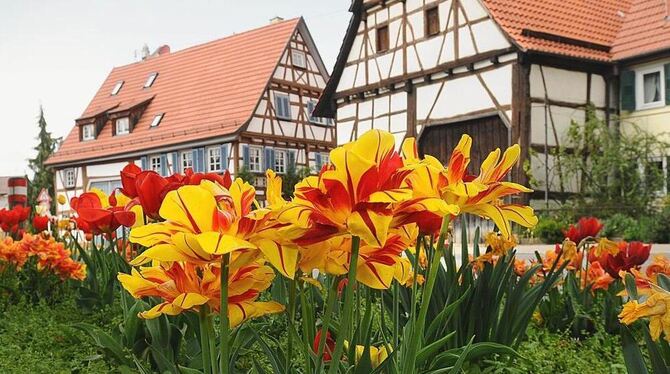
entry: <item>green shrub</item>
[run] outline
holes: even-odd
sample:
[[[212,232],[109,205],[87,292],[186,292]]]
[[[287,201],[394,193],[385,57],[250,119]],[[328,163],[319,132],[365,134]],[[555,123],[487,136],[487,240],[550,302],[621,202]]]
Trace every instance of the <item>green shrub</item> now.
[[[565,225],[558,221],[552,218],[547,217],[545,218],[541,218],[537,224],[534,229],[534,235],[542,240],[543,242],[551,244],[558,243],[562,242],[565,237],[564,233]]]
[[[611,216],[605,220],[602,235],[610,238],[619,237],[624,237],[626,233],[626,230],[628,230],[628,237],[634,237],[639,235],[637,225],[638,227],[638,222],[633,218],[624,214],[618,213]]]
[[[655,217],[653,230],[651,240],[656,243],[670,243],[670,204],[666,204],[660,212]]]

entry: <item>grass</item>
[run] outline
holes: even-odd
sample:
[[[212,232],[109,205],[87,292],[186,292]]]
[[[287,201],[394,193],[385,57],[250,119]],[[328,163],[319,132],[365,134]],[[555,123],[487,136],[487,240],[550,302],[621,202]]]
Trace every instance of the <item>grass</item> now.
[[[88,315],[82,313],[71,297],[56,305],[34,304],[23,302],[8,306],[5,310],[0,312],[0,373],[104,373],[114,371],[102,358],[87,336],[82,332],[69,326],[76,322],[85,322],[110,327],[114,316],[120,314],[119,310],[101,311]]]

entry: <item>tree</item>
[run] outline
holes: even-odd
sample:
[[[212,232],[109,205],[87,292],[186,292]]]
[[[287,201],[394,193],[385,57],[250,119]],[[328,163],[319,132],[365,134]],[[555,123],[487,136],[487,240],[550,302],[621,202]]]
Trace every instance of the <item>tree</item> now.
[[[573,121],[568,132],[566,141],[559,149],[557,156],[559,177],[563,183],[575,186],[577,194],[573,195],[571,202],[581,211],[608,216],[615,212],[624,213],[634,217],[641,217],[654,209],[666,182],[661,160],[666,156],[670,145],[658,136],[645,131],[632,123],[626,123],[625,129],[618,130],[610,128],[606,122],[595,115],[595,111],[591,106],[587,111],[587,119],[582,125]]]
[[[52,137],[51,133],[47,131],[47,124],[44,115],[43,109],[40,105],[40,110],[38,122],[39,133],[36,138],[40,143],[34,148],[37,154],[34,158],[29,160],[29,167],[34,173],[33,179],[31,180],[28,191],[28,201],[30,206],[34,207],[37,203],[36,199],[43,188],[47,190],[50,196],[52,196],[51,209],[52,213],[55,207],[54,172],[45,166],[45,161],[55,152],[60,139]]]

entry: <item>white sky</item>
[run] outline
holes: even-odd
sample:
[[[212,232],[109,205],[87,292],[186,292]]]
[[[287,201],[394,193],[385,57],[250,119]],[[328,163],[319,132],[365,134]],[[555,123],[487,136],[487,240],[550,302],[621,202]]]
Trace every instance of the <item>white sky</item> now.
[[[268,24],[270,18],[278,15],[287,19],[303,15],[327,67],[331,71],[349,20],[349,0],[227,0],[223,1],[131,0],[98,1],[84,0],[39,1],[33,0],[0,0],[0,175],[22,175],[28,172],[27,159],[33,157],[38,129],[36,122],[40,104],[43,105],[48,128],[55,136],[66,136],[112,68],[134,62],[145,42],[152,52],[158,45],[167,44],[174,51]]]

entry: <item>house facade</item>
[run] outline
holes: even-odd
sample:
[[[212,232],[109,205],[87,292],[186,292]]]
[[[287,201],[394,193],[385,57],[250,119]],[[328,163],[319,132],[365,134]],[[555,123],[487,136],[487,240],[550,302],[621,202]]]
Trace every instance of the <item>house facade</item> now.
[[[293,169],[308,168],[316,171],[327,158],[328,152],[335,144],[334,120],[312,116],[312,112],[328,80],[328,74],[303,18],[288,20],[275,19],[267,26],[175,52],[164,46],[141,61],[113,69],[58,150],[47,162],[55,171],[56,193],[65,195],[68,199],[92,188],[110,192],[120,186],[119,171],[130,161],[146,170],[153,170],[165,176],[191,168],[197,172],[222,173],[227,170],[236,176],[243,169],[255,175],[255,184],[262,200],[265,169],[274,169],[279,175]],[[69,213],[70,206],[60,206],[60,213]]]
[[[518,143],[522,146],[522,161],[512,173],[513,180],[525,184],[532,178],[536,185],[530,202],[540,207],[576,191],[574,180],[561,180],[552,151],[564,140],[571,122],[584,123],[589,108],[606,121],[622,118],[622,127],[628,120],[658,132],[667,127],[665,96],[666,58],[670,57],[670,28],[667,2],[663,0],[385,0],[354,0],[351,6],[352,17],[331,78],[317,107],[317,115],[338,118],[337,143],[347,142],[371,128],[381,128],[392,132],[399,142],[407,136],[417,136],[420,152],[434,154],[445,163],[463,132],[474,137],[471,171],[476,172],[483,158],[492,149]],[[621,104],[630,102],[630,89],[640,105],[631,108]],[[643,96],[650,87],[654,101],[650,105]]]

